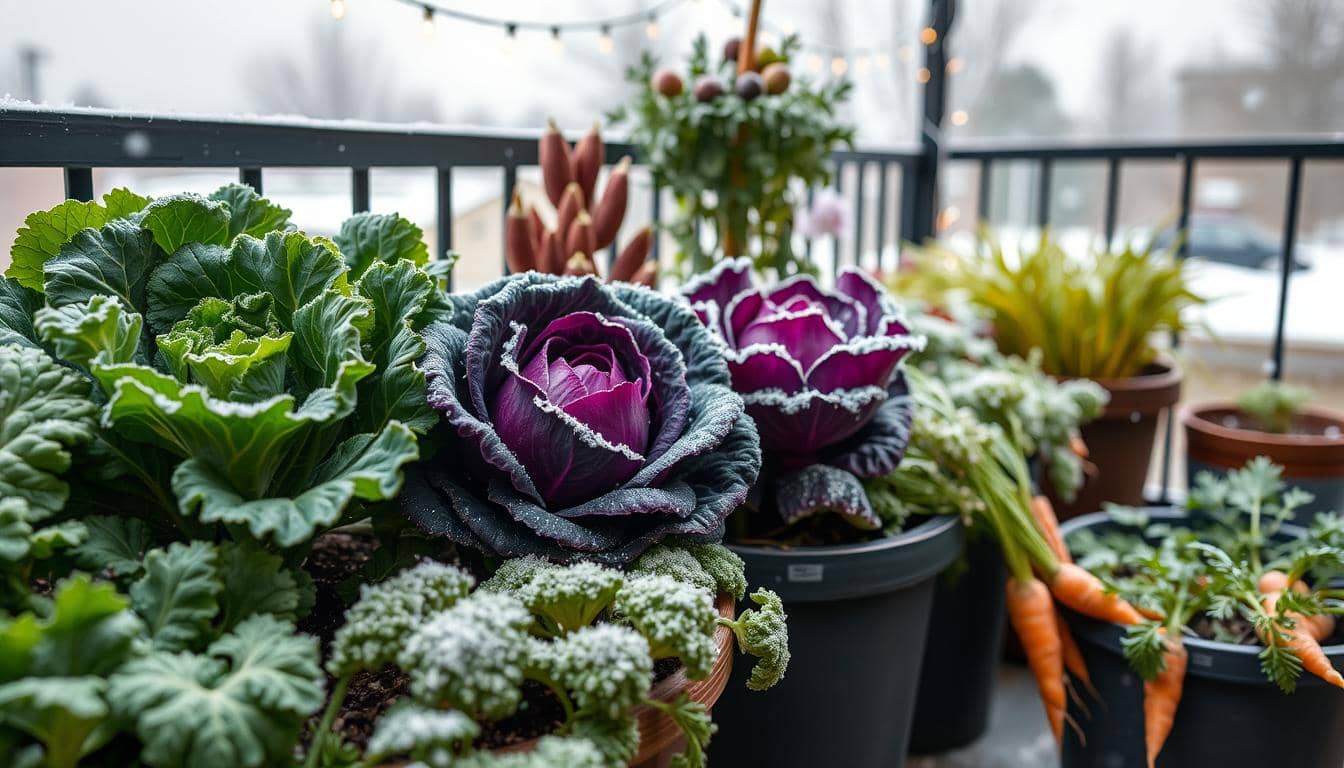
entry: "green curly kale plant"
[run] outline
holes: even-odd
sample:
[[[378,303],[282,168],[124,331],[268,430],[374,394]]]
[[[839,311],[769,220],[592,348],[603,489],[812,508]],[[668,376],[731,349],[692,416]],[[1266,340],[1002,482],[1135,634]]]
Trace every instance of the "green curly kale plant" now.
[[[415,435],[435,421],[424,400],[424,377],[413,364],[425,347],[417,332],[435,311],[437,282],[425,269],[428,254],[416,226],[396,216],[362,214],[347,221],[334,241],[290,229],[289,212],[234,183],[204,197],[186,194],[150,200],[117,189],[98,203],[69,202],[29,216],[12,249],[13,261],[0,288],[0,377],[15,369],[40,387],[23,407],[56,409],[75,422],[97,413],[98,429],[64,427],[55,419],[32,422],[50,435],[33,434],[3,449],[24,451],[0,471],[0,490],[12,484],[30,506],[48,510],[67,496],[64,483],[42,478],[63,467],[60,446],[88,442],[78,459],[82,470],[71,496],[80,508],[115,517],[141,519],[158,543],[176,539],[250,539],[275,550],[302,547],[318,532],[364,514],[365,505],[393,498],[401,484],[401,467],[418,456]]]
[[[685,548],[665,543],[647,552],[626,573],[586,561],[560,566],[534,556],[507,560],[473,592],[471,578],[453,567],[427,560],[378,584],[366,585],[332,641],[327,668],[337,681],[308,756],[307,766],[323,765],[322,756],[334,752],[332,726],[352,676],[393,662],[410,676],[410,699],[396,705],[380,722],[365,756],[366,763],[401,756],[431,765],[533,766],[552,752],[565,755],[566,765],[624,766],[640,749],[636,709],[647,706],[663,711],[684,731],[688,747],[676,765],[701,766],[713,726],[703,705],[682,695],[667,702],[651,697],[656,659],[678,658],[692,680],[708,675],[716,657],[714,635],[719,623],[731,628],[745,651],[762,656],[749,685],[758,690],[780,679],[788,662],[787,631],[778,597],[762,589],[752,598],[762,606],[730,622],[716,615],[713,594],[745,591],[742,561],[721,545],[695,545]],[[473,746],[484,725],[514,715],[523,706],[526,680],[546,687],[565,713],[554,734],[540,740],[530,757],[483,752]]]
[[[1297,416],[1301,414],[1303,407],[1312,397],[1312,392],[1308,389],[1273,381],[1266,381],[1242,393],[1236,400],[1237,408],[1243,413],[1251,417],[1264,430],[1272,433],[1283,434],[1290,431]]]

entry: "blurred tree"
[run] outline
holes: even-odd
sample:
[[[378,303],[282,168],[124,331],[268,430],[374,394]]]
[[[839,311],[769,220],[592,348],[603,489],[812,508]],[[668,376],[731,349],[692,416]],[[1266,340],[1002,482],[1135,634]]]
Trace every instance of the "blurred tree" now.
[[[1268,117],[1282,122],[1271,128],[1287,128],[1298,131],[1334,131],[1340,128],[1340,120],[1344,115],[1344,3],[1339,0],[1256,0],[1244,3],[1251,27],[1261,31],[1263,46],[1269,57],[1278,87],[1276,91],[1281,109]]]
[[[309,31],[307,50],[278,50],[262,54],[250,61],[244,72],[245,83],[260,113],[293,114],[325,119],[358,119],[384,122],[437,121],[440,115],[434,93],[407,85],[408,79],[397,74],[401,63],[387,53],[388,47],[360,36],[347,24],[333,24],[329,18],[314,18]]]

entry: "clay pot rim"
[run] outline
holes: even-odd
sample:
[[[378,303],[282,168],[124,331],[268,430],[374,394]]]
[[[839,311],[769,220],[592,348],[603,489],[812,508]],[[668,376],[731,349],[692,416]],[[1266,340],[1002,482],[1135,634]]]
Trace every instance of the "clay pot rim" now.
[[[1281,434],[1237,427],[1229,427],[1212,420],[1209,416],[1214,413],[1242,413],[1236,404],[1229,401],[1210,401],[1189,405],[1182,411],[1182,423],[1188,428],[1213,438],[1263,446],[1267,448],[1307,448],[1344,449],[1344,414],[1326,408],[1310,406],[1301,409],[1303,414],[1334,423],[1342,430],[1341,436],[1332,438],[1324,435]]]
[[[1166,355],[1158,355],[1154,360],[1144,366],[1143,370],[1135,376],[1102,378],[1092,379],[1108,391],[1151,391],[1179,385],[1183,377],[1181,369],[1173,359]]]
[[[1171,357],[1160,354],[1136,376],[1091,379],[1111,395],[1100,419],[1127,419],[1135,412],[1148,416],[1155,415],[1179,402],[1183,380],[1183,371]],[[1084,377],[1054,377],[1060,381],[1074,380]]]
[[[717,701],[725,688],[731,673],[734,652],[732,628],[717,624],[713,639],[718,650],[717,658],[709,674],[702,680],[691,680],[687,677],[684,665],[653,686],[649,692],[649,698],[668,703],[685,691],[691,699],[704,703],[708,709]],[[662,711],[641,704],[634,709],[641,735],[639,750],[631,765],[640,764],[667,747],[682,733]],[[732,595],[721,593],[715,597],[715,607],[719,616],[730,621],[735,619],[737,602]],[[530,752],[542,736],[492,750],[499,753]]]

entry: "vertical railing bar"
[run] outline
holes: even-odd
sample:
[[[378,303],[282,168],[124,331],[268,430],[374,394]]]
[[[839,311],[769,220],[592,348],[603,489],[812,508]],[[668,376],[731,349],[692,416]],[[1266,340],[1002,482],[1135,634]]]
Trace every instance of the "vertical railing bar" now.
[[[918,206],[916,198],[916,187],[918,175],[918,163],[907,160],[902,165],[901,198],[901,211],[900,226],[897,241],[897,268],[900,268],[901,249],[900,243],[907,240],[919,246],[915,239],[917,226],[916,221]]]
[[[1302,156],[1293,156],[1291,160],[1283,226],[1282,249],[1280,256],[1280,276],[1277,311],[1273,343],[1271,377],[1275,381],[1281,381],[1283,374],[1283,367],[1286,324],[1287,298],[1291,274],[1295,265],[1294,253],[1303,161]]]
[[[660,267],[659,260],[660,256],[661,228],[660,224],[662,189],[655,183],[652,188],[652,197],[650,214],[652,227],[651,258],[654,263]]]
[[[1112,248],[1117,222],[1119,187],[1121,169],[1119,156],[1114,156],[1108,159],[1107,170],[1105,208],[1103,228],[1105,236],[1104,249],[1108,251]]]
[[[1195,161],[1193,155],[1183,153],[1178,225],[1179,241],[1177,257],[1184,259],[1188,254],[1188,237],[1185,236],[1188,231],[1194,179]],[[1164,417],[1164,433],[1161,460],[1159,504],[1167,504],[1170,500],[1169,487],[1174,426],[1174,411],[1172,407],[1168,407]],[[1174,350],[1180,345],[1180,334],[1174,330],[1171,335],[1171,345]]]
[[[855,266],[861,267],[864,237],[865,211],[865,176],[866,162],[861,160],[856,163],[855,206],[854,229],[854,245],[853,262]]]
[[[263,194],[262,169],[258,167],[244,167],[239,169],[239,181],[251,187],[259,195]]]
[[[65,198],[86,202],[93,201],[93,185],[92,168],[86,167],[65,167],[64,173]]]
[[[837,275],[839,270],[841,245],[840,234],[837,232],[831,236],[832,246],[832,276]],[[837,160],[833,185],[837,196],[843,197],[843,180],[844,164],[843,160]]]
[[[354,213],[366,212],[370,210],[370,181],[369,168],[351,168],[351,187],[352,209]]]
[[[1052,181],[1053,161],[1049,158],[1042,158],[1039,162],[1039,177],[1037,207],[1037,226],[1043,230],[1049,225],[1052,190]]]
[[[884,160],[878,162],[878,196],[876,216],[875,244],[877,257],[877,266],[879,270],[884,270],[885,266],[883,262],[885,249],[885,229],[888,207],[888,187],[889,163]]]
[[[500,232],[504,232],[507,227],[511,197],[516,184],[517,168],[514,163],[506,163],[503,167],[503,206],[502,228]],[[506,237],[501,237],[501,260],[502,270],[504,275],[510,274],[507,256]],[[590,258],[596,259],[596,254],[589,254]]]
[[[436,169],[436,209],[437,237],[438,245],[436,258],[441,258],[453,249],[452,171],[452,167],[441,167]],[[451,272],[447,279],[447,287],[450,292],[453,288],[453,277]]]
[[[809,186],[806,195],[806,201],[809,217],[814,205],[816,192],[815,187]],[[808,262],[810,263],[812,259],[813,249],[813,237],[809,234],[805,239],[805,255]]]
[[[981,224],[988,226],[992,221],[990,207],[992,191],[992,158],[985,157],[980,160],[980,170],[977,195],[977,216]]]

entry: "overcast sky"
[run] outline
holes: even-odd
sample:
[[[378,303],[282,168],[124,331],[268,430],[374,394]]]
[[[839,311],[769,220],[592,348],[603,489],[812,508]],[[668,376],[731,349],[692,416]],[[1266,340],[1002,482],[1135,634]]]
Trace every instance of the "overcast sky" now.
[[[347,16],[339,23],[330,19],[327,0],[122,0],[0,0],[0,93],[20,94],[19,49],[31,45],[42,51],[41,88],[46,101],[63,104],[91,92],[112,107],[200,112],[251,112],[256,110],[255,59],[280,52],[303,58],[312,50],[315,24],[347,24],[349,36],[362,42],[359,59],[380,65],[387,76],[431,95],[444,121],[534,127],[538,110],[567,115],[587,114],[597,109],[567,111],[558,101],[579,92],[609,93],[619,101],[620,66],[600,67],[596,33],[568,35],[564,52],[556,54],[546,33],[520,33],[512,57],[504,54],[499,31],[443,20],[431,39],[421,33],[420,10],[392,0],[346,0]],[[1219,58],[1234,60],[1256,55],[1257,43],[1236,0],[1039,0],[1040,8],[1012,51],[1012,59],[1036,63],[1053,78],[1066,112],[1085,115],[1095,104],[1100,50],[1112,30],[1126,26],[1156,52],[1156,65],[1165,83],[1182,64]],[[799,29],[808,41],[824,43],[815,32],[830,8],[837,8],[849,46],[891,47],[898,13],[913,31],[922,17],[924,2],[888,3],[839,0],[837,7],[804,0],[773,0],[765,6],[765,17],[773,26]],[[451,6],[490,15],[556,21],[611,15],[642,6],[632,0],[464,0]],[[719,0],[690,0],[661,19],[658,46],[666,52],[684,52],[694,31],[706,29],[714,39],[723,39],[741,26]],[[855,74],[861,131],[870,137],[882,133],[863,124],[876,118],[890,100],[891,80]],[[970,17],[985,0],[961,0],[960,14]],[[969,68],[976,65],[975,50],[956,49]],[[628,37],[643,42],[643,30]]]

